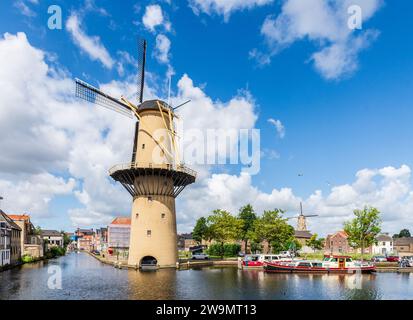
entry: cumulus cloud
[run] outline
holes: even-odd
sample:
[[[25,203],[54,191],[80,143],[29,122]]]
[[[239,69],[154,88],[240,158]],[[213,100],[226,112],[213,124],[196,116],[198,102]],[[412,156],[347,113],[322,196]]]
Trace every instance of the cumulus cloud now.
[[[10,61],[0,67],[0,94],[5,98],[0,101],[0,126],[3,132],[8,132],[7,139],[0,139],[0,194],[5,196],[10,209],[32,213],[35,220],[48,212],[49,199],[65,194],[72,194],[80,202],[69,210],[68,214],[73,226],[91,226],[109,223],[114,216],[130,214],[131,198],[120,184],[114,182],[108,175],[108,169],[115,164],[128,162],[131,156],[134,122],[109,110],[83,102],[74,98],[74,84],[72,79],[46,59],[46,53],[32,46],[23,32],[15,35],[5,34],[0,41],[0,61]],[[181,115],[190,120],[186,125],[187,129],[195,127],[203,129],[220,127],[241,128],[249,128],[254,126],[256,118],[253,99],[246,93],[237,94],[228,102],[215,101],[206,95],[204,91],[195,85],[188,75],[183,75],[178,84],[177,96],[172,97],[175,105],[185,99],[192,99],[193,104],[180,108]],[[136,91],[136,78],[127,78],[123,81],[113,81],[99,85],[102,90],[116,97],[122,94],[133,99]],[[144,96],[149,99],[156,97],[156,92],[151,86],[147,86]],[[201,168],[199,177],[208,176],[208,168]],[[44,191],[40,193],[27,192],[31,187]],[[33,73],[29,74],[24,71],[31,69]],[[17,197],[20,192],[25,195]]]
[[[195,188],[190,192],[184,193],[177,207],[181,230],[190,231],[194,224],[194,220],[199,217],[208,215],[214,209],[221,208],[237,214],[240,207],[248,203],[252,204],[258,213],[276,208],[287,210],[286,216],[293,216],[299,212],[299,202],[303,200],[304,212],[309,213],[314,213],[320,216],[309,219],[308,224],[311,231],[324,235],[343,228],[343,222],[353,218],[353,210],[368,205],[376,207],[381,211],[383,223],[383,231],[394,232],[413,224],[413,190],[411,184],[411,170],[406,164],[397,168],[389,166],[379,169],[364,169],[357,172],[353,183],[333,186],[325,196],[321,190],[316,190],[306,199],[294,194],[291,188],[274,189],[269,192],[264,192],[253,185],[251,178],[248,174],[243,173],[239,175],[215,174],[205,179]],[[290,220],[293,225],[296,221]]]
[[[239,11],[269,4],[273,2],[273,0],[189,0],[189,4],[193,11],[197,15],[201,12],[205,13],[209,15],[215,14],[222,15],[227,22],[231,14],[236,11]]]
[[[285,137],[285,128],[281,121],[279,120],[274,119],[270,118],[269,120],[268,118],[268,122],[272,124],[276,129],[278,137],[282,139]]]
[[[169,38],[162,34],[158,34],[156,38],[156,42],[155,46],[154,55],[160,63],[167,64],[169,63],[169,57],[170,53],[169,53],[171,45],[171,40],[170,42]]]
[[[95,61],[100,61],[106,68],[111,69],[115,63],[107,50],[101,42],[100,37],[96,36],[88,36],[85,32],[81,27],[81,19],[76,13],[72,13],[69,17],[66,23],[66,28],[70,33],[75,44],[77,46],[83,51],[87,53],[90,58]]]
[[[278,16],[272,15],[267,16],[261,28],[261,33],[264,37],[270,51],[267,55],[255,49],[250,52],[250,56],[257,59],[262,65],[271,62],[271,57],[298,41],[305,40],[313,42],[320,49],[311,55],[309,60],[313,62],[316,69],[325,79],[338,79],[344,76],[351,75],[358,67],[358,56],[360,52],[371,44],[378,36],[378,31],[373,29],[353,30],[348,27],[348,8],[354,4],[361,8],[363,25],[375,14],[382,4],[382,0],[335,0],[331,1],[323,0],[310,0],[306,1],[296,0],[284,0],[282,5],[281,12]]]
[[[146,6],[145,11],[145,13],[142,18],[142,23],[144,24],[145,28],[152,32],[155,32],[156,27],[161,26],[163,26],[166,31],[170,31],[171,27],[171,25],[169,21],[165,17],[161,7],[160,6],[155,4],[156,5],[150,5]]]

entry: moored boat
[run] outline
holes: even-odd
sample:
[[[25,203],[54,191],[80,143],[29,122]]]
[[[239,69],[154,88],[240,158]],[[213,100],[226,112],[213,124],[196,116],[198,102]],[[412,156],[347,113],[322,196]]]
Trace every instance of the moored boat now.
[[[264,269],[266,272],[287,273],[356,273],[360,272],[363,273],[369,273],[373,272],[377,269],[373,264],[366,262],[353,261],[351,257],[345,256],[338,256],[332,255],[330,256],[325,256],[323,261],[315,260],[299,260],[288,262],[268,262],[264,263]]]
[[[262,269],[264,265],[264,263],[270,262],[277,263],[284,262],[288,262],[292,261],[292,257],[286,257],[281,255],[269,254],[249,254],[251,255],[246,255],[242,261],[241,265],[242,269]]]

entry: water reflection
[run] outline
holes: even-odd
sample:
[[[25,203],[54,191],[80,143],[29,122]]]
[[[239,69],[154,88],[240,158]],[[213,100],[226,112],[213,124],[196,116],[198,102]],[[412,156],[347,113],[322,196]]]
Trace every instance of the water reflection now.
[[[78,254],[73,254],[54,260],[30,264],[0,273],[0,299],[205,299],[209,300],[242,299],[413,299],[413,276],[408,273],[382,273],[366,275],[291,274],[268,274],[259,270],[243,271],[232,267],[216,268],[212,267],[187,270],[161,270],[154,272],[143,272],[132,270],[120,270],[104,264],[84,253]],[[47,287],[47,282],[50,276],[47,271],[49,265],[61,267],[62,277],[62,290],[53,290]]]

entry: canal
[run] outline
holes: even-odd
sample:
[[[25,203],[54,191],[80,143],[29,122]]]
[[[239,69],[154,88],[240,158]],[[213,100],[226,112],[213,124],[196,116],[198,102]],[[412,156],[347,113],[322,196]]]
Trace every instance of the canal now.
[[[413,299],[413,274],[381,273],[370,275],[362,275],[358,278],[354,275],[308,275],[286,274],[267,274],[261,271],[241,271],[234,267],[212,267],[188,270],[161,270],[154,272],[143,272],[132,270],[118,269],[100,262],[85,253],[72,253],[58,259],[25,265],[0,273],[0,299],[164,299],[331,299]],[[54,282],[54,287],[50,288],[51,277],[55,277],[61,274],[61,288],[54,288],[60,282]]]

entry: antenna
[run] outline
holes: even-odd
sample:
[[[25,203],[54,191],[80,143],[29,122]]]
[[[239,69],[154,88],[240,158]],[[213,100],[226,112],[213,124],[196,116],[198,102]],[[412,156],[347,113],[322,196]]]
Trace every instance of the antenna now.
[[[168,99],[167,101],[169,107],[170,105],[170,101],[171,85],[171,79],[172,75],[170,74],[169,73],[169,77],[168,81],[169,79],[168,83],[169,81],[168,86]]]
[[[138,39],[138,69],[137,90],[137,96],[138,102],[139,104],[143,102],[144,85],[145,77],[146,52],[147,44],[146,40],[144,39]]]

